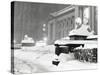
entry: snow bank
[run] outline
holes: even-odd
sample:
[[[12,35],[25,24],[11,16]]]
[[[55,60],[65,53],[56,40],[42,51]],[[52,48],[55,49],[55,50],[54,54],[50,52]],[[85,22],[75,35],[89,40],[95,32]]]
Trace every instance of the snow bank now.
[[[49,45],[45,46],[39,46],[27,47],[22,47],[22,50],[27,51],[44,51],[53,52],[54,54],[55,50],[55,46],[53,45]]]
[[[72,53],[68,54],[64,54],[62,53],[58,58],[60,61],[59,65],[57,66],[53,65],[52,62],[55,58],[57,58],[57,56],[52,52],[48,52],[45,50],[49,50],[53,51],[54,48],[53,47],[55,46],[51,45],[50,46],[46,46],[43,50],[40,48],[38,48],[42,50],[35,50],[35,47],[34,49],[33,47],[34,50],[15,50],[14,57],[15,55],[15,58],[21,59],[16,61],[15,60],[16,68],[14,68],[20,72],[18,73],[32,73],[37,72],[37,73],[41,72],[45,72],[60,71],[74,70],[87,69],[95,69],[97,68],[97,64],[85,63],[79,62],[79,61],[74,59],[73,56],[73,54]]]
[[[20,74],[26,73],[27,74],[32,73],[32,68],[28,65],[26,65],[28,64],[23,61],[17,58],[14,58],[14,68],[15,74],[21,73]]]
[[[67,54],[61,53],[59,57],[59,60],[62,62],[68,62],[66,61],[74,60],[74,56],[73,53]]]

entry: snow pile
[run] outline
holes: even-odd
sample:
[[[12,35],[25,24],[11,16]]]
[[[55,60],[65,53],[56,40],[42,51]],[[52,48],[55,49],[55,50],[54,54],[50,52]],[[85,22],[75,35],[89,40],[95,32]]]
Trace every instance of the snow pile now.
[[[27,63],[17,58],[14,58],[14,68],[15,74],[21,73],[19,74],[28,73],[32,73],[32,68],[27,64],[25,64]]]
[[[48,70],[41,65],[41,64],[36,61],[33,62],[33,61],[28,60],[28,61],[24,59],[20,59],[16,58],[15,61],[14,68],[15,74],[29,74],[43,72],[48,72]]]
[[[72,53],[68,54],[61,53],[59,57],[57,58],[61,61],[59,62],[66,62],[74,59],[74,55]]]
[[[14,60],[15,64],[15,67],[16,65],[15,69],[18,73],[19,70],[19,73],[32,73],[37,72],[37,73],[41,72],[45,72],[60,71],[74,70],[87,69],[94,69],[98,66],[95,66],[98,64],[83,63],[78,61],[74,59],[74,57],[72,53],[67,54],[63,54],[63,52],[59,57],[57,56],[52,52],[54,48],[53,47],[55,46],[51,45],[49,47],[49,45],[45,47],[43,48],[45,49],[39,48],[40,49],[35,48],[33,48],[34,50],[20,50],[22,49],[18,50],[15,50],[14,53],[14,57],[17,58],[19,58],[15,61]],[[52,62],[55,58],[57,58],[61,61],[60,62],[58,66],[53,65]],[[21,60],[17,60],[19,59],[20,59]],[[38,49],[36,50],[34,49]]]
[[[97,43],[88,43],[84,44],[84,47],[81,46],[76,48],[77,49],[89,49],[98,48],[98,47]]]
[[[65,40],[61,39],[63,40],[57,40],[53,43],[58,44],[66,44],[66,41],[71,41],[69,40]]]
[[[37,41],[36,44],[36,46],[46,46],[46,42],[42,40],[41,41]]]
[[[98,36],[96,35],[91,35],[86,38],[89,39],[98,38]]]
[[[94,43],[95,44],[86,44],[84,45],[84,49],[88,49],[89,47],[89,49],[98,48],[98,45]]]
[[[58,44],[62,43],[61,44],[63,43],[66,44],[66,41],[70,40],[70,37],[66,37],[62,38],[59,40],[57,40],[53,43]]]
[[[91,63],[92,64],[88,63],[84,63],[80,62],[77,60],[73,60],[63,63],[59,63],[58,67],[56,68],[58,69],[52,69],[55,71],[62,71],[75,70],[86,70],[93,69],[97,69],[97,64]]]
[[[55,53],[55,46],[53,45],[48,45],[47,47],[46,45],[44,49],[46,49],[50,51],[51,53]]]
[[[53,45],[49,45],[45,46],[39,46],[27,47],[22,47],[22,50],[29,51],[44,51],[53,52],[54,54],[55,50],[55,46]]]

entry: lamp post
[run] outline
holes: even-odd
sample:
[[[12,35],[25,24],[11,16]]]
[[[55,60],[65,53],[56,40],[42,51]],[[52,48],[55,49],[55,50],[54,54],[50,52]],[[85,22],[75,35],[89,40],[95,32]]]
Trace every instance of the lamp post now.
[[[43,31],[45,32],[46,31],[45,26],[46,28],[46,24],[43,24]]]
[[[46,24],[43,24],[43,30],[42,28],[43,32],[43,39],[46,43],[47,40],[46,33]]]

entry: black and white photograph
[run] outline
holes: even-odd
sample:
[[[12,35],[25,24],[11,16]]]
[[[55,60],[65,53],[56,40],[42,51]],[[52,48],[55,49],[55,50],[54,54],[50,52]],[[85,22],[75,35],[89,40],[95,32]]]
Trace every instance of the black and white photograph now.
[[[97,69],[98,59],[98,14],[98,10],[97,6],[87,5],[64,4],[53,3],[29,2],[18,1],[15,1],[11,2],[11,73],[16,74],[32,74],[37,73],[56,72],[70,71],[77,70],[88,70]]]

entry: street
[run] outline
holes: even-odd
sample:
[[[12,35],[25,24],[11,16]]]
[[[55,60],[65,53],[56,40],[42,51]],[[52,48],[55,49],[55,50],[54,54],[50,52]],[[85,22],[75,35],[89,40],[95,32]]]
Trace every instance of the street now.
[[[32,48],[28,49],[30,48],[19,49],[14,51],[14,55],[15,59],[14,61],[15,69],[15,73],[22,73],[20,74],[27,73],[32,73],[36,72],[34,73],[47,72],[61,71],[72,70],[78,70],[91,69],[95,69],[97,68],[97,64],[93,63],[84,63],[74,59],[73,56],[73,54],[62,54],[60,58],[61,60],[60,59],[60,64],[57,66],[53,65],[52,62],[55,58],[55,56],[54,51],[52,51],[54,47],[52,46],[48,47],[46,46],[44,47],[38,47],[38,49],[35,48],[37,47]],[[52,49],[49,48],[51,47]]]

